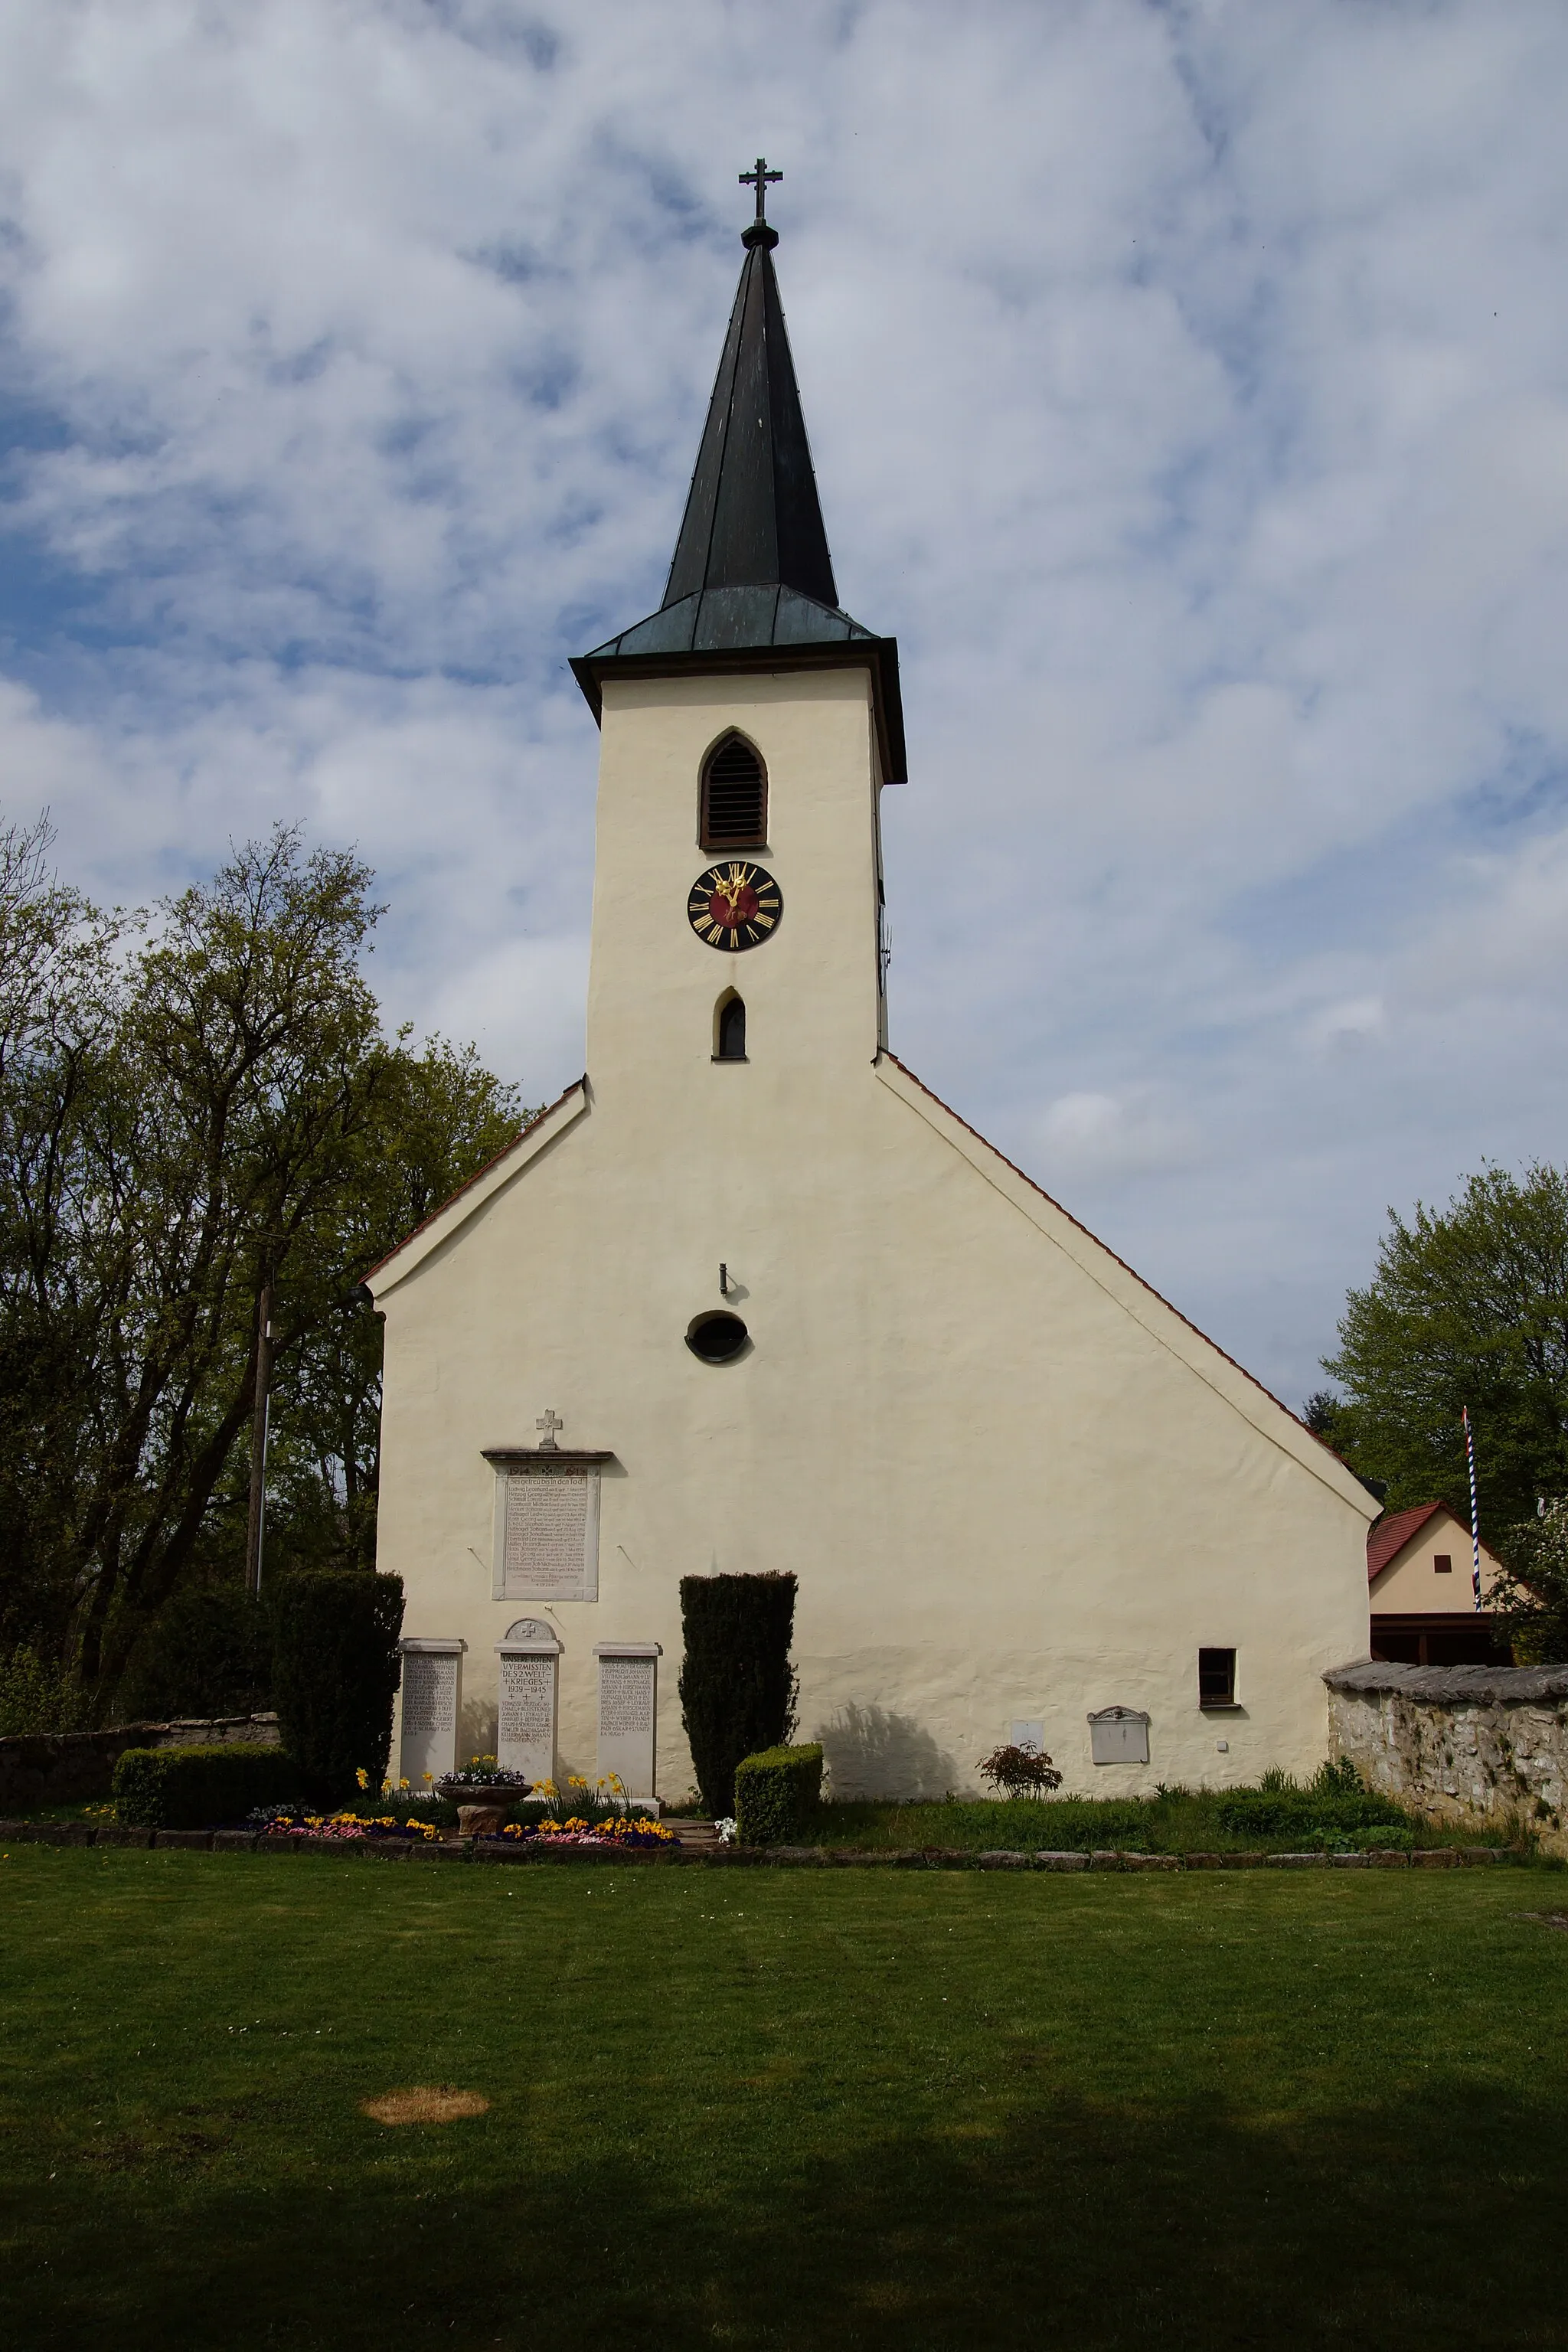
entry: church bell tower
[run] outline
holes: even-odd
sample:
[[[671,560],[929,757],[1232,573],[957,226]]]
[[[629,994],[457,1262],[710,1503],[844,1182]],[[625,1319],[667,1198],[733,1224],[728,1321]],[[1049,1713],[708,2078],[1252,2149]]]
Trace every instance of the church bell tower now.
[[[906,777],[896,641],[871,633],[839,607],[773,257],[779,237],[763,215],[766,186],[782,176],[757,161],[755,217],[742,234],[745,257],[661,607],[571,665],[602,730],[588,1020],[588,1075],[599,1108],[635,1116],[640,1150],[657,1151],[656,1136],[755,1132],[789,1099],[872,1061],[885,1041],[879,790]]]

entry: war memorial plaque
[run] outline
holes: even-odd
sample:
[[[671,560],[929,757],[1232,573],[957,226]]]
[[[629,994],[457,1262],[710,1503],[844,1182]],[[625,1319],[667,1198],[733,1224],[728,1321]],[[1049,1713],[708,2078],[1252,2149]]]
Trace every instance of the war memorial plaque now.
[[[597,1644],[599,1675],[598,1772],[602,1778],[617,1777],[629,1796],[650,1796],[654,1793],[657,1663],[660,1649],[654,1643]]]
[[[398,1773],[417,1790],[426,1778],[437,1780],[455,1769],[460,1704],[462,1656],[467,1644],[456,1639],[406,1640],[402,1644],[401,1714]]]
[[[500,1473],[498,1552],[495,1598],[593,1601],[597,1598],[598,1475],[596,1467],[540,1462],[522,1466],[510,1465]]]
[[[555,1655],[511,1651],[504,1644],[498,1645],[500,1657],[497,1761],[503,1769],[524,1773],[532,1783],[554,1778],[557,1666]]]

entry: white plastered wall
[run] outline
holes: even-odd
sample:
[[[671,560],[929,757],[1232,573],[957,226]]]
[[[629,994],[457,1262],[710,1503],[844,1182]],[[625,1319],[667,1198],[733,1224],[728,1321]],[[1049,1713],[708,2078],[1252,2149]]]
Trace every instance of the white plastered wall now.
[[[380,1562],[405,1579],[408,1633],[464,1635],[469,1697],[494,1685],[493,1643],[519,1613],[548,1615],[560,1630],[562,1766],[594,1768],[596,1640],[660,1641],[658,1790],[678,1799],[691,1786],[677,1695],[681,1575],[789,1568],[801,1579],[795,1637],[802,1734],[825,1738],[837,1788],[911,1795],[975,1786],[975,1764],[1018,1717],[1038,1717],[1070,1787],[1115,1793],[1162,1780],[1248,1780],[1270,1761],[1310,1770],[1327,1747],[1323,1669],[1368,1654],[1364,1530],[1375,1506],[1323,1447],[878,1049],[876,763],[867,674],[846,669],[775,677],[658,681],[605,688],[587,1080],[513,1154],[387,1263],[374,1283],[387,1324]],[[531,1444],[546,1404],[564,1416],[563,1446],[606,1450],[597,1603],[491,1601],[489,1447]],[[747,956],[715,954],[687,926],[701,753],[731,724],[756,740],[770,771],[769,866],[785,894],[778,936]],[[1149,1768],[1090,1766],[1087,1714],[1112,1703],[1149,1710]],[[728,1302],[748,1321],[753,1345],[733,1364],[705,1365],[683,1345],[693,1315]],[[1237,1650],[1237,1709],[1215,1718],[1197,1707],[1197,1647]],[[747,1002],[747,1063],[712,1063],[712,1003],[732,983]]]

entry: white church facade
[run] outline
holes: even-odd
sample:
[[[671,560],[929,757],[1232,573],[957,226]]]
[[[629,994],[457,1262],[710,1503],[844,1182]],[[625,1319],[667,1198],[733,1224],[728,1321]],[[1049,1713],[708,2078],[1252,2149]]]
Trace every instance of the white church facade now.
[[[1327,1750],[1324,1670],[1369,1654],[1365,1536],[1374,1500],[1294,1416],[921,1084],[889,1049],[882,946],[881,793],[905,774],[896,646],[839,612],[760,201],[663,607],[574,667],[602,729],[585,1076],[369,1277],[386,1335],[378,1564],[405,1582],[405,1664],[394,1766],[413,1778],[480,1745],[538,1776],[618,1771],[635,1793],[682,1800],[693,1786],[678,1697],[682,1576],[791,1570],[798,1578],[799,1736],[823,1739],[835,1792],[912,1797],[975,1788],[978,1759],[1010,1736],[1037,1738],[1077,1791],[1127,1794],[1163,1782],[1247,1782],[1270,1763],[1310,1772]]]

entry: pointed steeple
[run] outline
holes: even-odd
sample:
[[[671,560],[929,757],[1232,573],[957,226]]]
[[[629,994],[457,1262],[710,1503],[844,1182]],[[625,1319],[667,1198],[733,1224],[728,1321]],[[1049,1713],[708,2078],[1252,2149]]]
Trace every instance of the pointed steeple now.
[[[885,781],[903,781],[906,772],[896,640],[876,635],[839,608],[773,258],[778,236],[763,215],[765,184],[781,176],[760,161],[755,173],[741,176],[757,185],[757,216],[742,234],[745,257],[663,601],[658,612],[571,664],[597,719],[605,678],[616,675],[670,675],[678,672],[862,665],[870,668]]]
[[[709,588],[781,584],[836,610],[837,593],[772,253],[778,234],[761,219],[743,232],[747,250],[662,607]]]

